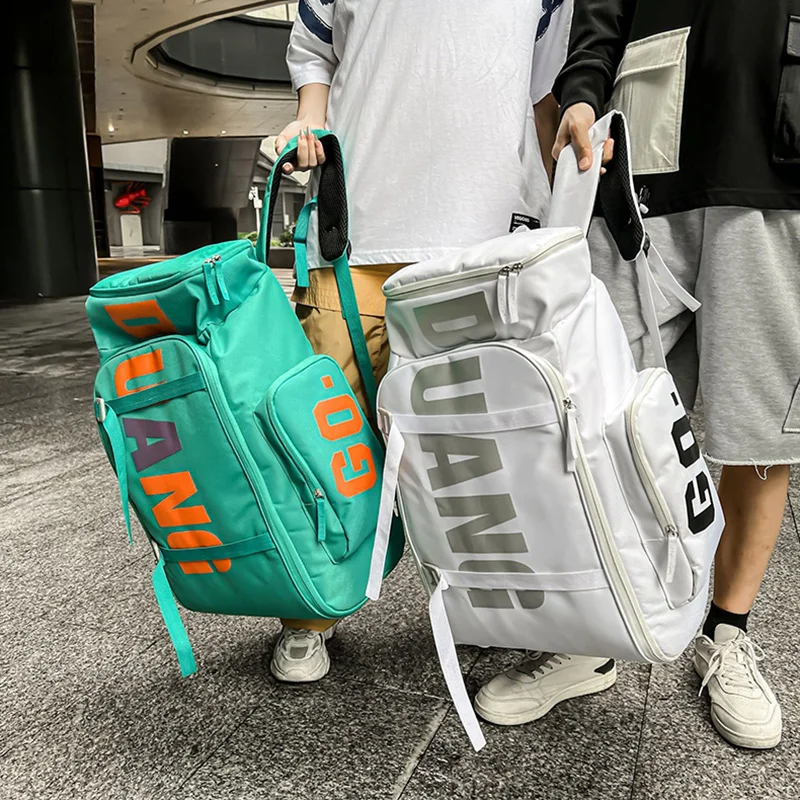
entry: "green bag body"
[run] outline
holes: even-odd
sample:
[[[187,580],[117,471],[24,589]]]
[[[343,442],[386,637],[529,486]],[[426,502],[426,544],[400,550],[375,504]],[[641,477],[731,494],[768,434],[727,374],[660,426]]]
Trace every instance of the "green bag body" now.
[[[278,280],[266,266],[267,245],[263,238],[255,248],[248,240],[212,245],[180,257],[108,277],[91,289],[87,311],[102,362],[95,383],[95,411],[104,445],[118,476],[125,515],[130,502],[158,556],[153,585],[185,674],[194,672],[194,662],[172,595],[187,609],[212,613],[293,618],[342,618],[363,606],[381,493],[383,449],[341,370],[329,356],[315,355]],[[353,341],[367,393],[374,398],[374,378],[362,356],[367,352],[347,269],[346,210],[339,145],[331,134],[319,133],[330,156],[320,180],[318,207],[327,209],[326,224],[346,233],[327,245],[327,257],[335,266],[345,309],[357,313],[350,334],[360,333],[362,342]],[[294,155],[291,145],[273,169],[261,230],[268,231],[282,165]],[[402,530],[398,529],[384,570],[389,573],[403,553]]]

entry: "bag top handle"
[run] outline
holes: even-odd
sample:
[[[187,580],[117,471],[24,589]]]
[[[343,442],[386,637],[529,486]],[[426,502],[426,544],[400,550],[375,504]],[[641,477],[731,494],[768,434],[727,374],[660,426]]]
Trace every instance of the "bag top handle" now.
[[[321,255],[327,262],[332,263],[346,252],[348,245],[348,210],[343,160],[339,141],[331,131],[323,130],[312,131],[323,145],[326,157],[325,163],[319,167],[319,190],[318,199],[319,221],[319,242]],[[271,170],[263,205],[261,224],[256,249],[257,258],[267,265],[270,245],[270,232],[280,185],[283,175],[283,166],[296,160],[298,137],[294,137],[285,147]]]
[[[550,227],[579,227],[586,236],[597,203],[597,209],[604,219],[624,260],[633,262],[638,255],[649,247],[639,202],[634,187],[630,156],[630,140],[625,116],[614,110],[595,123],[589,134],[594,158],[591,168],[583,173],[579,168],[574,147],[567,146],[559,156],[554,183],[549,222]],[[614,157],[606,167],[606,175],[600,176],[603,147],[610,135],[614,140]]]

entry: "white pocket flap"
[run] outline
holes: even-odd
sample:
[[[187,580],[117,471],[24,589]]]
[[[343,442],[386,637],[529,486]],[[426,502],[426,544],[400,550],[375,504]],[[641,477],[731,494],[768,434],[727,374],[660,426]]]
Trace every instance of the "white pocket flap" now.
[[[657,34],[632,43],[628,45],[618,71],[615,83],[627,77],[637,74],[666,68],[678,66],[685,55],[690,28],[686,28]]]

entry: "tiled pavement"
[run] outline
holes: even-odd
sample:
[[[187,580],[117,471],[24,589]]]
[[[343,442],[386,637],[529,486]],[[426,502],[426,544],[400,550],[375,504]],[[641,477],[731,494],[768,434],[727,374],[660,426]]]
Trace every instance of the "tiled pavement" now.
[[[96,357],[79,299],[0,309],[0,565],[0,798],[259,800],[398,800],[528,800],[735,800],[797,797],[800,790],[800,610],[799,606],[800,543],[791,508],[753,620],[753,629],[769,656],[765,669],[784,705],[785,740],[777,750],[763,754],[735,751],[719,739],[707,721],[707,699],[697,699],[698,683],[686,658],[669,668],[624,664],[617,686],[603,695],[563,704],[537,724],[515,729],[486,728],[488,747],[473,755],[452,711],[436,663],[421,590],[407,561],[388,583],[382,603],[369,606],[342,627],[331,645],[333,668],[329,678],[312,688],[286,688],[275,683],[267,669],[268,653],[278,630],[276,622],[184,614],[201,669],[192,679],[181,680],[149,588],[150,553],[146,546],[126,547],[114,479],[97,440],[89,399]],[[518,654],[462,648],[461,656],[470,691]],[[800,513],[800,484],[794,482],[793,499]]]

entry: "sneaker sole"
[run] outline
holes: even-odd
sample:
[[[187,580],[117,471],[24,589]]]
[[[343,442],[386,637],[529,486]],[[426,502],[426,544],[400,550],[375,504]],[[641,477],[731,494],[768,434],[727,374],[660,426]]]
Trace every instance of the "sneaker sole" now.
[[[558,704],[566,700],[599,693],[610,688],[616,683],[617,677],[616,668],[606,674],[566,688],[552,698],[547,704],[540,706],[533,710],[510,713],[495,713],[482,707],[478,697],[475,702],[475,710],[481,718],[490,723],[502,726],[511,726],[525,724],[538,720],[547,714]]]
[[[291,676],[281,671],[273,659],[270,663],[270,669],[271,673],[278,681],[288,684],[307,684],[317,682],[325,677],[329,673],[330,667],[330,660],[328,657],[322,668],[316,672],[301,678]]]
[[[713,726],[720,736],[729,743],[739,748],[759,750],[766,749],[773,749],[781,742],[782,736],[782,730],[775,735],[764,737],[755,737],[743,735],[729,729],[719,720],[712,703],[710,711],[710,715]],[[699,677],[702,679],[704,674],[698,663],[696,657],[693,661],[694,668]]]

